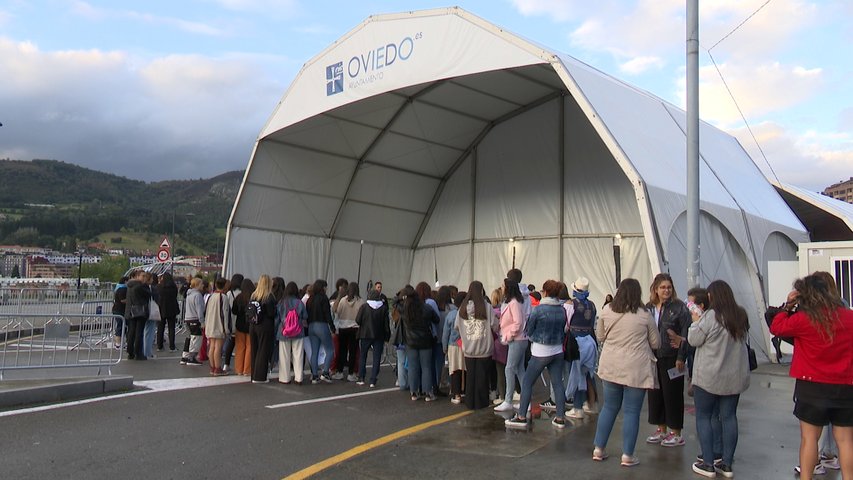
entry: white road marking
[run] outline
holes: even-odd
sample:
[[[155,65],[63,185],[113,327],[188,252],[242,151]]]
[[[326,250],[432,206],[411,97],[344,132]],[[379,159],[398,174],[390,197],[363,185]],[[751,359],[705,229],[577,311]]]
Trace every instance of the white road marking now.
[[[272,405],[267,405],[266,408],[271,409],[283,408],[309,404],[325,402],[376,394],[400,390],[396,387],[376,390],[370,390],[363,392],[328,397],[324,397],[300,401],[290,402]]]
[[[247,377],[231,376],[224,377],[213,377],[170,379],[142,381],[134,382],[134,385],[148,388],[148,390],[143,390],[61,403],[0,412],[0,418],[39,412],[104,401],[161,392],[213,386],[226,384],[245,383],[249,381]]]

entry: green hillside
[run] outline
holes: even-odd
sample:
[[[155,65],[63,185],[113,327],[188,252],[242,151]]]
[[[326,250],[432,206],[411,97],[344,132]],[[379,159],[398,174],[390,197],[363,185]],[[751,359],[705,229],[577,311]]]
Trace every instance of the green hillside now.
[[[179,238],[176,254],[220,251],[224,243],[224,230],[243,175],[240,171],[228,172],[212,178],[196,180],[175,180],[147,183],[93,170],[54,160],[0,160],[0,177],[4,186],[0,191],[0,243],[40,246],[65,251],[73,251],[78,243],[107,242],[112,238],[126,237],[133,247],[126,244],[122,248],[141,248],[135,240],[137,234],[144,236],[171,234],[173,227]]]

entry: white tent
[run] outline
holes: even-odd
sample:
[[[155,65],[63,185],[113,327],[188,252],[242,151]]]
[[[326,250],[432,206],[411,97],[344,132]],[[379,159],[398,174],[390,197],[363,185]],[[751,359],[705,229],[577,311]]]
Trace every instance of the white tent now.
[[[590,278],[592,298],[600,304],[605,294],[615,290],[616,259],[614,244],[619,237],[622,278],[633,277],[648,285],[657,271],[670,271],[682,296],[685,283],[685,113],[677,107],[611,77],[571,57],[523,39],[456,7],[371,17],[304,65],[259,135],[228,225],[225,270],[255,277],[266,272],[304,283],[317,279],[382,280],[389,291],[422,280],[466,287],[472,278],[491,288],[498,286],[513,263],[524,271],[524,281],[539,285],[549,277],[570,282],[580,275]],[[761,342],[764,277],[768,260],[795,259],[796,243],[809,240],[801,224],[734,138],[707,124],[701,124],[701,283],[721,278],[730,282],[752,317],[756,344]]]
[[[853,205],[822,194],[789,184],[773,182],[776,189],[808,231],[812,242],[853,240]]]

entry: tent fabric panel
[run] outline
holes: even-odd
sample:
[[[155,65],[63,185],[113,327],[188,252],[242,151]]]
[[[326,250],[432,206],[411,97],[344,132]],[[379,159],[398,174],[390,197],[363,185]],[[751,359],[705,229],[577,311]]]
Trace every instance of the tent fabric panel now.
[[[452,83],[480,91],[492,96],[505,99],[518,106],[529,104],[547,95],[555,89],[565,88],[556,76],[550,66],[547,70],[550,74],[549,85],[544,85],[533,79],[520,75],[513,72],[527,72],[542,68],[538,67],[522,67],[511,70],[499,70],[488,72],[483,72],[476,75],[454,78]]]
[[[281,233],[236,227],[230,231],[230,241],[227,254],[228,260],[227,271],[230,275],[234,273],[240,273],[256,282],[261,274],[270,274],[270,266],[279,266],[282,262],[282,247],[283,237]]]
[[[456,285],[461,290],[465,290],[470,282],[471,257],[469,244],[428,248],[419,248],[414,251],[414,259],[409,284],[414,285],[424,280],[431,285],[435,285],[437,275],[439,285]]]
[[[559,231],[559,199],[554,199],[554,193],[559,192],[560,177],[553,174],[559,170],[559,151],[558,136],[559,100],[556,99],[498,125],[490,131],[477,150],[475,239],[494,239],[516,237],[557,235]]]
[[[473,161],[470,155],[449,179],[443,189],[430,217],[420,240],[420,246],[428,246],[436,244],[462,241],[471,239],[471,213],[472,203],[471,180],[472,172],[471,168]]]
[[[529,43],[520,41],[458,9],[448,9],[439,14],[427,13],[411,13],[406,17],[372,17],[320,54],[305,64],[262,131],[261,138],[304,119],[362,99],[383,93],[444,78],[450,78],[481,72],[545,62],[542,50],[535,51]]]
[[[417,172],[437,177],[441,177],[461,154],[462,150],[447,147],[405,136],[399,135],[390,132],[385,134],[381,142],[376,145],[365,158],[372,162]]]
[[[378,95],[361,100],[357,102],[344,105],[330,111],[322,113],[323,115],[339,119],[346,119],[353,122],[366,125],[379,130],[383,129],[407,100],[406,96],[399,91],[388,95]]]
[[[358,242],[342,240],[333,240],[331,244],[328,276],[324,274],[316,278],[325,278],[332,285],[336,279],[342,278],[359,283],[362,298],[366,298],[368,281],[383,281],[383,287],[387,287],[385,294],[390,297],[405,284],[409,277],[413,252],[407,248],[400,248],[371,244],[366,242],[362,245]],[[359,260],[361,264],[359,269]]]
[[[553,239],[539,239],[529,240],[475,243],[474,248],[473,279],[482,281],[488,295],[492,290],[501,286],[506,274],[512,267],[512,250],[514,246],[516,255],[515,266],[523,272],[522,282],[526,284],[534,284],[539,289],[546,279],[558,278],[559,272],[558,254],[559,250],[559,239]]]
[[[712,167],[714,176],[725,186],[730,194],[735,197],[739,206],[747,213],[760,216],[770,221],[789,228],[802,228],[794,213],[785,204],[737,140],[730,135],[704,122],[700,122],[700,152],[703,165]],[[666,106],[677,123],[686,131],[686,116],[684,112],[670,105]]]
[[[613,253],[613,239],[609,237],[597,238],[567,238],[563,239],[564,270],[561,277],[562,281],[568,285],[580,277],[586,277],[590,282],[590,297],[600,308],[606,294],[614,292],[615,278],[615,261]]]
[[[429,98],[439,98],[446,93],[450,93],[451,89],[443,84],[439,84],[440,86],[412,102],[409,107],[404,110],[391,126],[393,132],[424,139],[464,150],[484,127],[489,122],[470,116],[461,114],[456,112],[475,113],[459,108],[452,111],[423,101]],[[502,102],[496,99],[489,99],[494,102]]]
[[[329,247],[329,239],[320,237],[294,234],[282,234],[282,256],[278,272],[267,272],[272,276],[279,275],[287,281],[295,281],[301,288],[304,284],[313,283],[316,279],[324,277],[325,261]]]
[[[761,269],[765,292],[769,292],[769,262],[774,261],[796,261],[798,249],[797,244],[791,238],[780,232],[772,232],[767,238],[762,249],[763,253]],[[768,298],[768,301],[775,304],[776,299]]]
[[[245,227],[253,227],[269,230],[323,236],[327,236],[331,228],[340,200],[301,193],[286,191],[260,186],[255,186],[245,189],[233,222],[236,226]]]
[[[564,234],[627,233],[642,233],[643,229],[636,197],[632,184],[594,129],[573,98],[565,97],[565,165]]]
[[[278,132],[268,137],[268,139],[311,148],[318,148],[326,152],[352,158],[359,158],[379,134],[381,129],[347,121],[342,121],[325,115],[317,115],[287,129]]]
[[[358,240],[411,248],[412,241],[418,230],[424,215],[351,201],[346,204],[341,214],[339,223],[335,236],[343,239]]]
[[[464,112],[472,116],[482,118],[498,118],[522,106],[506,98],[489,95],[477,89],[476,84],[468,88],[456,83],[455,78],[453,81],[443,82],[420,99],[450,111]],[[481,78],[484,74],[475,74],[474,78]]]
[[[620,250],[620,254],[622,279],[629,278],[633,278],[638,280],[643,288],[644,295],[651,283],[654,276],[658,273],[657,268],[653,269],[650,261],[645,239],[641,237],[623,237],[621,241]],[[606,293],[615,293],[615,288],[611,291]]]
[[[751,342],[759,356],[768,361],[763,331],[767,329],[763,316],[766,305],[761,292],[756,290],[757,283],[753,281],[757,276],[757,272],[732,235],[721,222],[703,212],[700,216],[700,238],[702,238],[702,260],[699,275],[699,284],[705,286],[717,279],[726,281],[733,290],[737,303],[745,309],[749,317]],[[670,256],[669,272],[673,278],[676,290],[683,299],[686,295],[687,286],[686,271],[686,250],[684,246],[686,235],[686,215],[682,215],[675,224],[667,240],[668,249]]]
[[[350,192],[350,199],[359,201],[408,209],[425,213],[431,199],[440,181],[408,173],[374,165],[362,165],[355,177]]]
[[[357,161],[266,141],[258,145],[252,167],[248,172],[247,181],[254,185],[261,185],[341,198],[356,165]]]

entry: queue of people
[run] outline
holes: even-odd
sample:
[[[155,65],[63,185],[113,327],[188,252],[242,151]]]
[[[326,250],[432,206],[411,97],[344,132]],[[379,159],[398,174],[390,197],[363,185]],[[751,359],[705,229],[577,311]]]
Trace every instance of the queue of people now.
[[[646,302],[638,279],[624,279],[599,313],[589,297],[589,281],[582,276],[570,285],[548,279],[539,293],[522,283],[521,270],[512,269],[490,298],[481,282],[473,280],[465,292],[446,285],[433,292],[425,282],[403,287],[391,301],[383,294],[381,281],[362,298],[358,283],[340,279],[331,298],[322,279],[300,289],[295,283],[261,274],[256,284],[241,275],[215,280],[212,293],[201,278],[191,278],[185,296],[184,323],[188,332],[181,361],[182,365],[202,365],[206,353],[212,376],[227,375],[233,355],[235,374],[250,376],[252,383],[266,383],[277,365],[279,383],[302,385],[307,366],[310,384],[347,381],[376,388],[384,351],[391,348],[397,355],[395,386],[409,393],[413,401],[433,402],[443,396],[472,410],[493,406],[496,413],[509,413],[505,427],[524,430],[530,427],[535,384],[547,368],[550,397],[537,406],[553,413],[551,424],[563,430],[568,420],[598,414],[592,459],[605,462],[610,435],[622,411],[621,466],[632,467],[641,463],[635,452],[643,403],[648,395],[648,422],[654,429],[645,442],[668,448],[683,446],[685,377],[690,378],[688,394],[694,397],[699,454],[691,469],[700,476],[732,478],[738,437],[737,409],[740,396],[750,385],[749,324],[746,310],[737,304],[731,287],[722,279],[689,291],[686,302],[679,299],[669,274],[655,275]],[[797,471],[805,480],[830,468],[840,469],[845,478],[853,478],[853,336],[853,313],[840,297],[831,274],[819,272],[796,281],[783,307],[769,320],[770,332],[795,346],[790,376],[796,378],[794,415],[800,422],[802,437]],[[175,350],[175,319],[178,313],[177,288],[168,273],[157,279],[142,271],[117,286],[113,311],[124,318],[116,326],[117,339],[126,328],[128,360],[146,360],[153,344]],[[368,354],[372,350],[372,365],[368,376]]]

